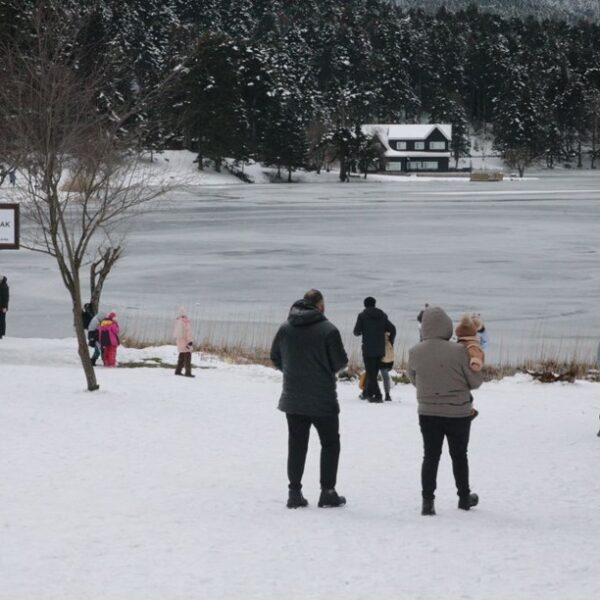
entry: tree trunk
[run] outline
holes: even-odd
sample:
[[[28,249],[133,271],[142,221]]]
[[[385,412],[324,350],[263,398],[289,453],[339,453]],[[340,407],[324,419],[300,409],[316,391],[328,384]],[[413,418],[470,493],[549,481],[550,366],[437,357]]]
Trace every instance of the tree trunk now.
[[[581,169],[583,167],[582,160],[582,145],[580,140],[578,143],[578,153],[577,151],[578,157],[578,163],[577,167]]]
[[[522,165],[517,166],[520,178],[523,178],[525,169],[526,168]]]
[[[90,301],[94,314],[98,312],[100,304],[100,299],[104,284],[114,265],[121,256],[123,249],[120,245],[115,247],[105,249],[102,253],[100,259],[90,265]],[[100,267],[98,272],[98,267]]]
[[[288,183],[291,183],[292,181],[292,169],[290,168],[288,168]]]
[[[345,182],[347,179],[347,167],[346,162],[344,158],[340,158],[340,173],[339,177],[342,182]]]
[[[78,348],[78,352],[85,375],[88,391],[94,391],[99,389],[88,348],[88,343],[83,325],[82,314],[82,308],[79,289],[78,291],[78,281],[75,288],[68,288],[72,299],[74,324],[77,340]]]

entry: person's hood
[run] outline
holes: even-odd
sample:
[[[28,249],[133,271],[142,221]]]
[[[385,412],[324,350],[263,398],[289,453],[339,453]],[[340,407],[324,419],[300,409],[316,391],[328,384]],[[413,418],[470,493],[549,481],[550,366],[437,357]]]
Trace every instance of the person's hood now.
[[[185,308],[181,307],[178,312],[178,317],[181,318],[186,318],[188,317],[187,312]]]
[[[422,340],[433,339],[441,339],[448,340],[452,337],[453,331],[453,325],[452,321],[442,308],[434,307],[425,309],[423,316],[421,327]]]
[[[363,315],[365,319],[380,320],[385,319],[385,313],[380,309],[376,307],[368,307],[363,310]]]
[[[288,323],[293,326],[297,327],[310,325],[327,319],[322,312],[314,305],[302,299],[294,303],[291,308],[288,317]]]
[[[0,283],[3,283],[7,282],[7,277],[0,274]]]

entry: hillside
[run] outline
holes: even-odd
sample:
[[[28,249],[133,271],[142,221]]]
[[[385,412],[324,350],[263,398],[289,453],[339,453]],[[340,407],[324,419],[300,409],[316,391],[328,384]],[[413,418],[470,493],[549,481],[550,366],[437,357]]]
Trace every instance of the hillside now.
[[[479,5],[480,9],[496,13],[506,17],[521,17],[529,15],[533,15],[539,18],[563,18],[570,21],[580,19],[590,19],[600,21],[600,3],[596,0],[396,0],[397,4],[404,8],[422,8],[426,10],[438,10],[442,5],[452,10],[463,9],[473,4]]]

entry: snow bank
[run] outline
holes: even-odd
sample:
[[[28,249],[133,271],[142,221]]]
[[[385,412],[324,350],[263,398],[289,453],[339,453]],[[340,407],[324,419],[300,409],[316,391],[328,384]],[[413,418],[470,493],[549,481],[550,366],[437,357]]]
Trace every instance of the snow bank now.
[[[2,456],[0,498],[3,542],[1,599],[135,600],[315,598],[357,599],[370,597],[419,599],[506,598],[590,600],[598,594],[597,566],[600,559],[600,522],[595,513],[600,484],[598,477],[598,384],[542,386],[522,376],[487,385],[476,393],[476,405],[482,413],[473,426],[470,456],[473,487],[481,496],[480,506],[468,513],[457,510],[448,455],[441,463],[436,517],[424,518],[419,515],[419,467],[422,454],[413,388],[398,385],[391,391],[395,401],[378,406],[358,401],[354,384],[340,384],[342,450],[338,488],[349,500],[345,509],[318,509],[318,442],[313,435],[304,482],[309,509],[286,510],[286,430],[284,416],[275,409],[281,376],[270,368],[228,365],[196,355],[196,379],[177,378],[167,369],[97,369],[101,391],[87,394],[80,369],[74,364],[74,340],[21,340],[7,337],[0,342],[0,435]],[[123,350],[121,359],[175,358],[173,346],[140,351]]]

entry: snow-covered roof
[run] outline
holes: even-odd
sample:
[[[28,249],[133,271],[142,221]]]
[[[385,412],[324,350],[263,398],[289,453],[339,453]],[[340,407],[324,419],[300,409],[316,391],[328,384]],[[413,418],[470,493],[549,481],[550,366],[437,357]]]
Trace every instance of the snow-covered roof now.
[[[362,131],[368,135],[374,135],[376,132],[382,141],[387,144],[387,140],[424,140],[431,134],[434,129],[439,129],[449,142],[452,136],[452,124],[366,124],[362,126]]]
[[[384,156],[388,158],[437,158],[452,157],[450,152],[415,150],[416,151],[398,151],[391,149],[385,149]]]

